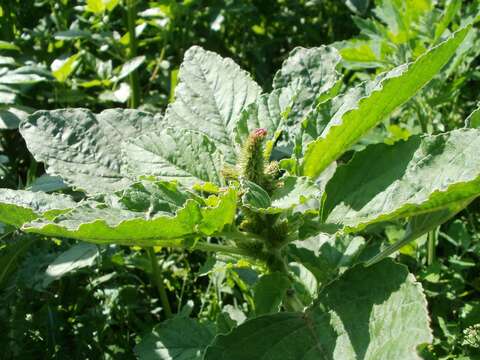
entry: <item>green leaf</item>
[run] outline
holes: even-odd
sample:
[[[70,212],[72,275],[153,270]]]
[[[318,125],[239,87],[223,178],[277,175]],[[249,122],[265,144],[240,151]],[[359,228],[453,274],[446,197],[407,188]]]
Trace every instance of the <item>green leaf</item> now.
[[[26,223],[34,220],[40,217],[45,217],[49,218],[67,211],[76,206],[76,204],[69,196],[57,194],[47,194],[40,192],[34,192],[22,190],[0,189],[0,221],[13,226],[19,227]]]
[[[335,114],[318,139],[309,144],[301,168],[301,173],[314,178],[318,177],[323,170],[351,146],[363,135],[386,117],[393,111],[407,101],[414,95],[438,73],[453,55],[471,28],[470,25],[456,32],[446,41],[428,51],[417,59],[414,63],[400,66],[380,76],[376,80],[361,87],[343,97],[343,105]]]
[[[80,55],[80,52],[62,60],[56,59],[52,64],[52,73],[55,78],[60,82],[65,82],[75,69],[76,62]]]
[[[245,193],[242,198],[243,205],[253,211],[268,214],[280,213],[284,211],[289,210],[306,203],[309,199],[320,199],[322,194],[321,189],[307,177],[299,177],[287,176],[280,179],[278,188],[273,191],[271,196],[262,188],[256,184],[245,180],[242,181],[242,185],[245,189]],[[308,208],[302,209],[307,210]]]
[[[99,255],[98,247],[95,245],[84,243],[80,243],[75,245],[60,255],[50,264],[48,266],[46,270],[46,276],[43,281],[43,286],[46,287],[52,282],[70,273],[83,268],[91,266],[94,264],[95,260]]]
[[[278,312],[279,308],[286,293],[290,286],[290,281],[286,275],[281,273],[276,272],[262,276],[255,285],[253,290],[254,294],[255,312],[257,316],[265,314]]]
[[[465,122],[467,127],[476,128],[480,129],[480,106],[472,112],[467,118]]]
[[[276,74],[273,81],[273,91],[269,94],[263,94],[243,112],[236,130],[236,137],[237,143],[242,144],[248,136],[250,132],[257,128],[265,128],[272,138],[280,130],[286,130],[288,136],[295,130],[294,126],[301,122],[314,107],[317,103],[325,101],[336,93],[341,75],[336,69],[342,60],[336,48],[324,46],[308,49],[298,47],[293,50],[283,64],[281,69]]]
[[[309,238],[305,240],[292,242],[288,247],[288,254],[292,259],[306,267],[315,277],[320,285],[324,285],[355,264],[356,259],[365,246],[365,240],[361,237],[354,237],[346,235],[329,236],[322,234],[321,235]]]
[[[280,313],[263,316],[247,321],[226,335],[219,335],[207,349],[204,360],[295,359],[315,360],[320,359],[364,360],[381,359],[421,359],[414,351],[418,345],[432,341],[425,299],[421,287],[409,273],[405,267],[387,260],[369,268],[358,266],[344,273],[342,277],[328,285],[320,294],[320,299],[303,313]]]
[[[18,47],[14,44],[13,43],[1,40],[0,41],[0,50],[11,50],[20,51],[20,48]]]
[[[201,209],[203,219],[198,228],[203,234],[212,235],[216,232],[224,228],[225,226],[234,222],[236,213],[237,193],[234,189],[228,189],[227,191],[219,196],[212,195],[206,199],[206,204],[208,207]]]
[[[252,80],[250,76],[230,59],[222,59],[219,55],[205,50],[197,46],[193,46],[186,53],[178,75],[178,83],[175,89],[175,100],[167,110],[165,119],[173,128],[182,128],[199,131],[208,136],[224,154],[226,159],[230,163],[235,163],[236,156],[233,139],[234,130],[241,112],[246,106],[255,101],[261,91],[260,87]]]
[[[189,130],[168,127],[160,131],[147,133],[137,138],[131,138],[125,148],[124,157],[128,163],[129,171],[138,174],[148,174],[162,180],[177,180],[183,184],[190,185],[203,182],[212,182],[218,184],[222,184],[221,171],[223,162],[222,155],[214,143],[204,134]]]
[[[144,56],[138,56],[131,59],[122,65],[119,75],[115,78],[115,81],[118,81],[126,77],[142,65],[145,61],[146,57]]]
[[[196,321],[189,318],[177,316],[158,325],[153,329],[151,333],[147,334],[135,348],[135,352],[140,360],[202,360],[204,350],[210,343],[214,336],[211,329],[208,326],[200,324]]]
[[[402,238],[379,253],[367,261],[366,261],[365,266],[370,266],[384,259],[402,248],[409,243],[417,239],[424,234],[436,228],[451,218],[464,208],[468,206],[471,201],[467,200],[468,201],[455,203],[446,208],[424,214],[414,216],[409,220],[406,233]]]
[[[25,140],[30,151],[37,161],[45,162],[49,175],[58,175],[69,184],[90,193],[112,192],[126,187],[141,174],[131,174],[127,172],[125,161],[122,155],[122,146],[131,138],[137,138],[143,133],[151,133],[159,124],[161,119],[154,119],[153,115],[135,110],[111,109],[95,114],[85,109],[62,109],[51,111],[39,111],[28,117],[27,121],[21,124],[20,131]]]
[[[72,238],[94,243],[103,244],[115,243],[125,245],[152,246],[169,246],[182,245],[186,243],[177,241],[183,238],[209,235],[222,230],[224,226],[234,221],[236,198],[236,191],[231,189],[215,199],[209,198],[205,206],[192,199],[186,200],[183,206],[174,213],[159,212],[154,214],[116,208],[94,207],[89,204],[78,207],[69,212],[57,217],[52,220],[40,219],[24,225],[23,231],[58,237]]]
[[[372,223],[416,215],[448,207],[454,203],[468,201],[480,195],[480,159],[478,155],[480,147],[480,131],[475,129],[462,129],[435,136],[412,136],[406,141],[400,141],[392,145],[380,144],[368,146],[365,150],[357,153],[349,163],[338,168],[336,173],[326,186],[326,199],[324,207],[325,222],[343,227],[350,231],[357,231]]]

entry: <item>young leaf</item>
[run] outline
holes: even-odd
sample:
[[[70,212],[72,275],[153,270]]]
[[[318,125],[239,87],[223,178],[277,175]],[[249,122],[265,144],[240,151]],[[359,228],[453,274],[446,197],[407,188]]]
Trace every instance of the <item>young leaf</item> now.
[[[282,185],[275,189],[270,196],[264,189],[252,182],[243,181],[243,185],[246,190],[244,196],[242,197],[243,205],[253,211],[266,214],[271,214],[280,213],[305,203],[311,199],[320,199],[322,194],[322,190],[307,177],[300,177],[286,176],[281,179]]]
[[[222,59],[219,55],[205,50],[197,46],[193,46],[186,53],[178,74],[179,82],[175,90],[175,100],[167,110],[165,118],[169,125],[175,128],[182,128],[199,131],[208,136],[224,154],[226,159],[230,163],[235,163],[235,154],[233,132],[236,126],[241,111],[258,97],[261,91],[260,87],[253,81],[249,75],[230,59]]]
[[[190,318],[177,316],[158,325],[147,335],[142,340],[135,348],[135,352],[140,360],[199,360],[203,359],[203,351],[210,343],[214,336],[213,332],[208,326],[200,324],[196,321]]]
[[[35,192],[22,190],[0,189],[0,221],[13,226],[20,227],[24,224],[40,217],[45,217],[49,218],[67,211],[76,206],[76,203],[69,197],[65,195],[55,194],[48,194],[40,192]]]
[[[67,183],[90,193],[112,192],[123,188],[130,184],[136,177],[126,171],[125,164],[121,150],[122,146],[128,139],[137,137],[144,133],[152,132],[159,123],[160,119],[154,119],[153,115],[135,110],[111,109],[95,114],[85,109],[63,109],[51,111],[39,111],[28,117],[27,121],[21,125],[20,131],[25,140],[30,151],[37,161],[45,162],[49,174],[61,176]]]
[[[204,360],[296,359],[340,359],[344,360],[365,359],[421,359],[414,351],[419,344],[430,342],[432,338],[425,299],[420,286],[404,266],[386,260],[368,268],[359,265],[344,273],[342,277],[328,285],[320,295],[320,299],[303,313],[281,313],[263,316],[247,321],[226,335],[219,335],[207,349]]]
[[[359,230],[372,223],[411,216],[436,210],[447,207],[453,203],[466,201],[480,195],[480,159],[477,154],[480,148],[480,131],[475,129],[460,129],[444,134],[424,137],[414,136],[405,141],[398,142],[393,145],[380,144],[368,146],[365,150],[357,153],[349,163],[339,168],[326,187],[326,199],[324,207],[325,222],[344,227],[351,231]]]
[[[471,28],[470,25],[456,32],[446,41],[428,51],[417,59],[414,63],[400,66],[380,76],[373,82],[366,85],[362,91],[353,91],[343,98],[343,105],[335,114],[318,139],[309,144],[301,168],[301,174],[316,178],[333,161],[335,160],[352,145],[366,132],[375,126],[397,108],[408,100],[414,95],[438,73],[453,55]]]
[[[176,180],[186,185],[204,182],[210,182],[221,184],[222,155],[218,150],[214,142],[202,133],[185,129],[177,129],[168,127],[160,131],[148,133],[136,138],[132,138],[125,147],[124,156],[128,165],[129,172],[141,175],[149,175],[165,181]]]
[[[255,128],[265,128],[272,138],[280,130],[286,127],[291,127],[301,122],[317,103],[326,100],[330,97],[335,95],[341,75],[336,69],[342,59],[335,48],[326,46],[308,49],[298,47],[293,50],[283,64],[282,68],[277,72],[273,81],[273,91],[269,94],[263,94],[243,112],[238,124],[236,139],[240,145]]]

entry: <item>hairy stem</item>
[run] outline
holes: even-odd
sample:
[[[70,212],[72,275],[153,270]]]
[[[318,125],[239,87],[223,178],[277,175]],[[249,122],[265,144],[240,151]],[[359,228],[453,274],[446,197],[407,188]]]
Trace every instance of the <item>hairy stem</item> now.
[[[135,32],[136,12],[136,6],[135,4],[136,0],[127,0],[127,24],[129,36],[129,49],[128,54],[130,59],[134,58],[137,54],[137,41]],[[137,108],[140,104],[140,86],[139,82],[138,73],[135,69],[129,76],[129,80],[131,91],[131,95],[129,101],[129,108]]]
[[[172,318],[172,312],[165,287],[163,283],[163,277],[160,270],[155,252],[153,247],[148,247],[146,250],[151,262],[152,270],[152,281],[156,287],[158,292],[163,309],[167,318]]]

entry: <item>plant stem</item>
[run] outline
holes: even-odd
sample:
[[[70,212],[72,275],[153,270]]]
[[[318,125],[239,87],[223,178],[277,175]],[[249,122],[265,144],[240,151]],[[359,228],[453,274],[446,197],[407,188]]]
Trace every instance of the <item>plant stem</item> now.
[[[153,247],[148,247],[146,250],[151,262],[152,270],[152,280],[157,289],[165,314],[166,318],[172,318],[172,312],[165,287],[163,283],[163,278],[161,274],[160,267],[159,269],[157,258]]]
[[[427,265],[432,265],[435,259],[436,247],[436,229],[435,229],[427,233]]]
[[[137,42],[135,30],[136,14],[136,6],[135,4],[136,0],[127,0],[127,24],[129,36],[129,59],[134,58],[137,54]],[[129,75],[129,79],[131,91],[131,95],[129,101],[129,108],[137,108],[140,104],[140,86],[139,82],[138,73],[136,69]]]

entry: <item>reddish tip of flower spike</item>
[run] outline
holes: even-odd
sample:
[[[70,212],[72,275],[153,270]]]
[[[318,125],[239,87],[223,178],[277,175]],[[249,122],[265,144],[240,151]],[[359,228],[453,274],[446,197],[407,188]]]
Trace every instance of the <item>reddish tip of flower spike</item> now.
[[[256,129],[250,134],[254,137],[258,138],[262,138],[266,137],[267,133],[267,130],[263,128],[260,128]]]

